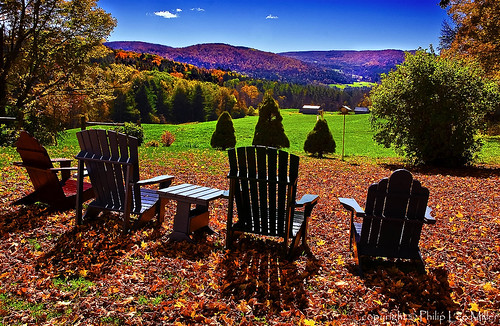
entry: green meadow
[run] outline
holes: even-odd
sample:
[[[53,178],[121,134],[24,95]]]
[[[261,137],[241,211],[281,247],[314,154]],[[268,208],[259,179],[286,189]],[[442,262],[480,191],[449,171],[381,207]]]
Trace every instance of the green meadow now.
[[[377,84],[376,83],[370,82],[353,82],[355,83],[347,84],[332,84],[328,85],[331,87],[335,87],[343,90],[344,89],[347,87],[372,87]]]
[[[153,159],[167,153],[179,155],[186,151],[202,151],[206,153],[215,152],[210,145],[211,135],[215,129],[216,121],[181,124],[177,125],[163,124],[144,124],[144,145],[152,140],[160,141],[162,134],[166,129],[175,135],[175,142],[169,147],[154,147],[141,146],[141,154],[148,158]],[[369,115],[346,115],[345,120],[345,131],[344,154],[345,158],[356,157],[361,157],[377,159],[386,158],[397,158],[398,154],[391,148],[386,148],[376,143],[373,139],[373,133],[370,127]],[[282,109],[283,123],[285,131],[290,141],[290,147],[288,151],[300,155],[307,155],[303,150],[303,145],[308,133],[312,130],[317,119],[315,115],[302,115],[295,109]],[[258,116],[250,116],[233,120],[237,141],[236,147],[251,145],[255,126],[258,120]],[[475,163],[500,164],[500,137],[485,137],[483,149]],[[326,112],[325,116],[337,146],[336,153],[327,156],[340,159],[342,151],[342,137],[344,117],[338,113]],[[75,135],[77,129],[67,130],[64,137],[57,146],[47,146],[48,150],[55,155],[67,156],[74,155],[78,146]],[[0,148],[0,153],[15,151],[11,148]],[[1,162],[1,166],[7,162]]]
[[[215,129],[216,121],[200,123],[193,123],[177,125],[145,125],[145,143],[154,139],[159,140],[165,129],[175,134],[176,140],[169,149],[173,151],[180,151],[191,148],[210,149],[210,141],[212,133]],[[368,119],[368,115],[348,115],[346,119],[345,143],[344,152],[346,156],[352,155],[374,157],[393,157],[398,155],[392,150],[378,145],[373,141]],[[300,155],[304,154],[303,145],[308,133],[312,130],[316,122],[316,115],[305,115],[298,113],[298,110],[281,110],[285,132],[290,140],[289,151]],[[255,126],[258,119],[257,115],[233,120],[237,141],[236,146],[247,146],[252,144]],[[337,155],[341,155],[342,145],[343,116],[336,113],[326,113],[324,114],[337,145]]]

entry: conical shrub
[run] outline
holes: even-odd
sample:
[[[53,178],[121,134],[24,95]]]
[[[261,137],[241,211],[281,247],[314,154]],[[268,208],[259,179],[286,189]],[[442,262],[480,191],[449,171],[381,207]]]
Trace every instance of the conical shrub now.
[[[282,121],[283,119],[279,111],[279,105],[269,94],[264,97],[262,102],[259,106],[259,118],[256,126],[252,144],[280,148],[286,147],[286,148],[290,147],[289,140],[285,133]]]
[[[324,118],[319,118],[316,123],[312,131],[308,135],[304,144],[304,151],[318,157],[323,157],[323,154],[330,153],[334,153],[336,149],[336,144],[330,131],[327,122]]]
[[[220,149],[225,150],[225,149],[234,147],[236,143],[236,139],[235,132],[231,116],[226,110],[219,116],[214,133],[212,134],[211,143],[212,148]]]

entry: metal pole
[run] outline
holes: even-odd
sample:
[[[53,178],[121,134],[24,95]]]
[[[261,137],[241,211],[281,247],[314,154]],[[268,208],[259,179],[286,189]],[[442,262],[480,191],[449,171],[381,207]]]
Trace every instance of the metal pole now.
[[[343,114],[343,130],[342,147],[342,159],[341,159],[343,162],[344,158],[344,150],[345,134],[345,120],[346,114]]]
[[[82,115],[81,118],[81,130],[83,130],[81,131],[86,130],[86,119],[85,115]]]

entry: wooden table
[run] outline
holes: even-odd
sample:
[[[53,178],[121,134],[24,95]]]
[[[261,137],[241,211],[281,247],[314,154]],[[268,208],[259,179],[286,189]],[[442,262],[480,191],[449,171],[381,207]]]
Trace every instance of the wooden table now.
[[[174,220],[173,232],[171,233],[170,238],[177,241],[186,240],[191,241],[189,235],[193,232],[202,228],[209,232],[214,232],[208,227],[209,217],[208,205],[210,201],[227,196],[223,190],[189,184],[181,184],[158,190],[158,193],[161,199],[161,206],[165,205],[167,200],[173,199],[177,201],[177,208]],[[195,209],[191,209],[191,204],[195,205]]]

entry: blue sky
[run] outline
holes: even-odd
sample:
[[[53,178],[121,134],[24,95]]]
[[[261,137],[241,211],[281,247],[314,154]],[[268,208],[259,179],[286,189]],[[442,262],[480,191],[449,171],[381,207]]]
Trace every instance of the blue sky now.
[[[182,47],[203,43],[225,43],[238,46],[244,46],[275,53],[289,51],[328,50],[367,50],[394,49],[411,50],[419,47],[428,48],[431,43],[437,49],[442,21],[447,17],[446,12],[438,6],[439,0],[391,0],[387,1],[369,0],[315,0],[263,1],[259,0],[237,1],[195,0],[191,1],[129,0],[99,0],[98,5],[117,19],[117,26],[108,41],[143,41],[177,47]]]

